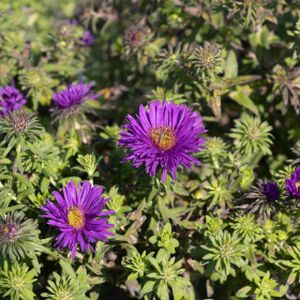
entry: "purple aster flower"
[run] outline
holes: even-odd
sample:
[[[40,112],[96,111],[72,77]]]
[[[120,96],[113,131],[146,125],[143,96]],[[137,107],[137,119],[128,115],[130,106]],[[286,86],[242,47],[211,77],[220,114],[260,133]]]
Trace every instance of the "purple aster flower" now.
[[[94,84],[93,83],[85,84],[81,82],[80,82],[76,84],[74,84],[74,83],[68,86],[66,89],[54,94],[52,98],[56,106],[60,109],[64,109],[76,107],[78,106],[87,100],[96,99],[100,95],[94,94],[91,90]]]
[[[250,191],[246,192],[241,199],[236,202],[241,204],[235,207],[242,209],[242,212],[256,215],[259,222],[264,221],[272,217],[279,209],[280,204],[276,201],[280,196],[280,191],[276,183],[268,180],[258,180],[256,184],[251,187]]]
[[[92,31],[86,30],[84,33],[83,37],[81,39],[87,47],[88,46],[92,46],[94,42],[95,38],[93,34],[90,32]]]
[[[167,173],[170,172],[173,178],[176,179],[177,166],[183,166],[189,168],[194,164],[199,164],[198,160],[191,155],[200,151],[204,146],[205,139],[200,136],[206,132],[203,125],[201,116],[184,105],[177,105],[173,103],[156,101],[149,104],[148,110],[141,104],[139,108],[139,114],[134,118],[130,115],[127,116],[128,124],[126,124],[120,134],[119,144],[128,148],[129,152],[124,159],[126,161],[132,161],[134,166],[138,167],[145,164],[147,172],[150,176],[154,176],[159,166],[162,170],[162,181],[165,181]]]
[[[67,247],[72,253],[73,258],[75,257],[77,245],[79,244],[82,251],[87,252],[90,248],[93,252],[94,250],[91,244],[96,242],[99,240],[107,241],[108,237],[114,234],[108,231],[108,229],[113,227],[113,225],[108,223],[106,216],[113,214],[114,210],[103,211],[105,205],[109,199],[105,199],[102,194],[102,187],[98,186],[91,186],[89,182],[85,181],[76,187],[73,180],[62,189],[62,193],[55,191],[53,194],[58,203],[54,203],[48,200],[46,204],[40,208],[46,213],[41,217],[49,218],[47,224],[56,227],[60,230],[60,234],[56,238],[56,245],[60,249]]]
[[[20,109],[26,102],[26,100],[20,92],[19,90],[12,86],[5,86],[7,87],[0,88],[0,116],[4,116],[10,112]]]
[[[275,201],[279,198],[280,192],[276,183],[271,181],[269,181],[263,184],[263,193],[265,196],[267,200],[267,201],[271,203]]]
[[[288,194],[288,195],[300,198],[300,166],[298,166],[295,171],[291,174],[290,178],[286,179],[285,184],[286,190]]]

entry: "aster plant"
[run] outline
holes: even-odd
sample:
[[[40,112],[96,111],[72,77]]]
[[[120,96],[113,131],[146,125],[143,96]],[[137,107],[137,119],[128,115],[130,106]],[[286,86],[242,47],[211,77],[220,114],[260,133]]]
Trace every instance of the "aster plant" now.
[[[248,114],[243,114],[240,119],[235,120],[235,126],[229,136],[234,139],[234,143],[239,150],[244,154],[249,155],[255,155],[253,156],[271,154],[270,147],[272,144],[272,136],[271,132],[272,128],[266,121],[262,121],[260,118],[252,116]]]
[[[171,290],[173,295],[177,295],[179,299],[184,297],[193,298],[193,292],[190,288],[190,284],[182,275],[184,271],[182,267],[183,262],[180,260],[176,261],[175,257],[172,257],[163,250],[159,252],[155,258],[151,256],[148,257],[148,262],[150,269],[145,275],[145,284],[144,284],[141,292],[146,296],[146,295],[150,297],[155,293],[159,299],[169,299],[169,290]]]
[[[65,20],[61,20],[55,24],[56,30],[52,37],[52,38],[56,43],[57,41],[57,45],[60,49],[62,55],[63,57],[66,53],[67,52],[63,50],[65,49],[70,51],[67,51],[71,54],[73,53],[69,50],[75,50],[77,45],[81,42],[84,35],[83,29],[80,27],[79,22],[77,19],[63,19]]]
[[[109,237],[114,234],[108,230],[114,226],[108,223],[107,217],[115,212],[111,210],[103,211],[104,208],[109,199],[104,198],[102,194],[103,189],[99,186],[93,186],[88,182],[78,183],[78,186],[75,186],[75,182],[71,181],[62,189],[62,193],[55,191],[53,195],[57,201],[57,203],[48,200],[47,203],[40,209],[45,213],[41,216],[48,219],[47,224],[56,228],[59,229],[60,233],[56,238],[56,246],[60,249],[66,248],[72,251],[72,257],[75,258],[78,244],[83,252],[90,250],[94,251],[92,244],[100,240],[107,241]]]
[[[37,274],[35,270],[30,268],[25,264],[20,264],[10,265],[5,260],[3,268],[0,268],[0,294],[5,298],[10,297],[10,299],[21,300],[25,300],[34,299],[36,295],[33,291],[33,285],[37,280],[36,276]]]
[[[43,68],[39,67],[31,67],[33,68],[23,69],[20,73],[20,81],[22,88],[22,90],[26,91],[27,97],[30,98],[35,111],[39,105],[43,105],[50,104],[51,100],[51,93],[52,93],[51,89],[55,86],[56,82],[51,77]]]
[[[270,83],[271,81],[273,85],[272,91],[274,92],[272,94],[274,98],[278,97],[281,101],[280,105],[281,107],[282,114],[286,114],[288,110],[289,104],[293,107],[297,115],[300,111],[300,102],[299,97],[300,93],[299,88],[299,78],[300,70],[298,66],[290,70],[280,65],[276,65],[273,69],[273,74],[269,76]]]
[[[272,22],[277,23],[277,19],[273,16],[272,5],[272,1],[268,0],[247,0],[245,1],[241,0],[233,1],[227,0],[215,0],[216,9],[220,9],[220,6],[224,8],[227,14],[226,17],[228,20],[235,19],[235,25],[255,28],[255,26],[258,26],[263,23],[267,20]]]
[[[123,160],[132,162],[135,168],[145,164],[147,173],[151,176],[155,175],[160,167],[162,171],[162,182],[164,182],[168,173],[176,180],[176,169],[180,166],[190,168],[194,164],[199,164],[198,160],[191,155],[197,153],[203,149],[205,140],[202,135],[207,131],[204,128],[201,116],[184,105],[177,105],[173,103],[155,101],[149,104],[148,108],[142,105],[140,106],[138,115],[134,118],[130,115],[127,116],[128,123],[124,126],[120,134],[119,145],[126,147],[129,151]]]
[[[168,70],[169,72],[173,70],[177,65],[177,67],[181,66],[183,53],[182,46],[183,45],[179,44],[176,47],[168,46],[168,49],[162,49],[158,55],[156,56],[156,60],[153,62],[157,64],[157,65],[161,71]],[[168,98],[163,98],[166,99]]]
[[[54,279],[52,282],[52,280],[48,282],[47,290],[48,291],[44,293],[43,292],[42,297],[49,300],[59,300],[64,299],[71,300],[86,300],[88,299],[85,295],[87,288],[83,288],[81,282],[75,278],[68,276],[64,275],[64,273],[61,277],[59,274],[55,273],[53,275]]]
[[[224,282],[230,275],[234,277],[236,276],[236,267],[240,267],[244,264],[245,246],[240,243],[240,238],[237,233],[231,234],[226,230],[221,232],[221,234],[216,236],[209,236],[209,246],[205,245],[200,246],[206,251],[203,259],[208,261],[207,272],[213,272],[213,279],[221,281],[219,282]]]

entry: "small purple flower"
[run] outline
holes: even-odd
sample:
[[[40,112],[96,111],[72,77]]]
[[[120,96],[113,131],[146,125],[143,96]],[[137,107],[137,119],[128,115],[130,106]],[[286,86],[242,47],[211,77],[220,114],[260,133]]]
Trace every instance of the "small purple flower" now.
[[[291,174],[290,178],[286,179],[285,184],[286,189],[287,193],[289,196],[293,196],[299,198],[300,198],[300,166],[298,166],[295,171]]]
[[[274,182],[269,181],[263,184],[263,193],[265,196],[267,200],[267,201],[271,203],[275,201],[279,198],[280,192],[276,183]]]
[[[65,20],[65,22],[70,24],[73,25],[78,25],[79,23],[80,22],[76,19],[71,19],[69,20]]]
[[[16,224],[10,223],[12,224],[7,224],[0,226],[0,234],[2,239],[10,240],[12,241],[16,240],[17,236],[19,235],[19,231]]]
[[[145,164],[147,173],[153,177],[156,173],[159,166],[162,170],[162,181],[164,182],[169,171],[172,177],[176,179],[177,166],[183,166],[189,168],[194,164],[199,164],[198,160],[191,155],[200,151],[204,146],[205,139],[200,136],[206,132],[203,125],[201,116],[184,105],[177,105],[172,103],[156,101],[149,104],[148,110],[141,104],[139,108],[139,114],[134,118],[130,115],[127,116],[128,124],[126,124],[120,134],[119,144],[127,148],[129,153],[125,156],[124,161],[132,161],[135,168]]]
[[[71,181],[62,189],[62,193],[55,191],[53,194],[58,203],[54,203],[48,200],[46,204],[40,208],[46,213],[41,217],[49,218],[47,224],[56,227],[60,230],[60,234],[56,238],[56,245],[60,249],[67,247],[72,253],[73,258],[75,257],[77,245],[79,244],[82,251],[87,252],[90,248],[93,252],[94,250],[91,244],[97,242],[98,240],[107,241],[108,237],[114,234],[107,230],[113,227],[113,225],[108,223],[106,216],[113,214],[114,210],[103,211],[104,208],[109,199],[105,199],[102,194],[102,187],[98,186],[91,186],[88,180],[78,184],[77,189],[73,181]]]
[[[93,34],[90,32],[92,31],[86,30],[84,33],[83,37],[81,39],[87,47],[88,46],[92,46],[94,42],[95,38]]]
[[[7,87],[0,88],[0,116],[2,116],[6,115],[10,112],[17,110],[18,110],[26,103],[26,99],[23,96],[19,90],[12,86],[5,86]]]
[[[57,108],[61,109],[65,109],[78,106],[87,100],[96,99],[99,95],[92,92],[91,90],[94,84],[93,83],[85,84],[81,82],[80,82],[76,84],[74,84],[74,83],[68,86],[66,89],[54,94],[52,98]]]

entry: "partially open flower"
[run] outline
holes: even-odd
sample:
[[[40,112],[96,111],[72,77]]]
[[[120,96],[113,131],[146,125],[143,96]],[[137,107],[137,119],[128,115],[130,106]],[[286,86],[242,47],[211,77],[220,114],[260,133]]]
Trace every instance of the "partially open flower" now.
[[[276,200],[278,200],[280,196],[280,191],[276,182],[269,181],[265,180],[259,180],[256,185],[252,187],[250,191],[246,194],[245,199],[243,199],[245,203],[239,207],[250,213],[255,214],[258,218],[258,220],[265,220],[271,217],[271,216],[276,210],[278,206]]]
[[[98,97],[98,95],[92,92],[93,83],[85,84],[81,82],[75,84],[74,83],[68,86],[66,89],[54,94],[53,97],[53,101],[56,107],[61,110],[67,109],[78,106],[85,102],[87,100],[89,100],[94,99]]]
[[[267,201],[271,203],[275,201],[279,198],[280,194],[280,192],[276,183],[274,182],[269,181],[263,184],[263,193],[266,197]]]
[[[87,30],[84,33],[83,37],[81,39],[86,46],[92,46],[94,42],[95,38],[91,31]]]
[[[30,255],[30,253],[34,252],[35,246],[39,244],[38,242],[39,238],[39,231],[37,228],[37,223],[30,220],[32,219],[24,220],[24,214],[21,212],[15,212],[3,216],[0,220],[0,252],[3,257],[7,256],[13,259]]]
[[[77,83],[73,83],[65,89],[54,94],[52,98],[55,106],[53,110],[54,115],[55,119],[68,121],[68,119],[73,117],[75,118],[80,115],[85,111],[83,105],[85,101],[90,100],[97,98],[101,94],[97,94],[92,91],[94,84],[92,83],[86,84],[82,82]]]
[[[26,100],[23,96],[19,90],[12,86],[7,86],[0,89],[0,118],[2,115],[2,117],[6,115],[10,112],[20,109],[26,102]]]
[[[58,134],[63,140],[67,132],[75,131],[79,139],[86,143],[90,142],[91,136],[91,130],[95,127],[93,123],[91,123],[87,117],[86,113],[95,113],[94,110],[89,109],[89,106],[84,104],[86,101],[95,99],[101,95],[101,93],[94,93],[92,89],[94,85],[93,83],[86,84],[82,82],[77,83],[73,83],[63,90],[58,92],[53,95],[54,108],[52,109],[53,119],[54,121],[59,123],[59,127]]]

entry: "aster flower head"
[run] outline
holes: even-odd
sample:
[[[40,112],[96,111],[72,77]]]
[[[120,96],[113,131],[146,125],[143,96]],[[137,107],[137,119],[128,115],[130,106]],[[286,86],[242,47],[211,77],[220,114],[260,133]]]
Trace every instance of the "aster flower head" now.
[[[98,240],[107,241],[108,237],[114,235],[107,230],[113,227],[113,225],[108,223],[106,216],[113,214],[114,210],[103,211],[104,208],[109,199],[105,199],[102,193],[102,187],[98,186],[93,186],[87,181],[79,183],[77,188],[72,180],[62,189],[62,193],[55,191],[53,195],[57,201],[57,203],[48,200],[46,204],[40,208],[44,211],[43,217],[49,219],[47,223],[49,225],[57,228],[60,230],[60,234],[56,238],[56,245],[60,249],[65,248],[65,247],[72,251],[72,256],[75,257],[77,245],[79,244],[82,251],[87,253],[88,249],[95,251],[91,244],[97,242]]]
[[[277,183],[270,181],[266,182],[265,182],[262,187],[263,187],[263,193],[265,196],[267,200],[267,201],[271,203],[275,201],[279,198],[280,194],[280,192],[278,188]]]
[[[5,86],[7,87],[0,88],[0,117],[6,115],[10,112],[20,109],[26,102],[26,100],[23,96],[19,90],[12,86]]]
[[[286,191],[289,196],[294,196],[292,197],[300,198],[300,167],[299,165],[291,175],[290,178],[286,179],[285,183]]]
[[[195,49],[190,58],[190,60],[192,64],[196,69],[197,73],[205,72],[218,74],[222,72],[222,49],[216,44],[212,44],[208,42],[205,42],[203,46]]]
[[[86,30],[84,33],[82,38],[81,39],[83,43],[87,46],[92,46],[94,42],[95,38],[94,35],[90,32],[92,31]]]
[[[128,123],[123,128],[120,134],[119,144],[127,148],[129,152],[123,160],[132,162],[135,168],[145,164],[147,173],[151,176],[154,176],[160,167],[162,170],[162,181],[165,181],[167,173],[170,172],[173,178],[176,179],[176,173],[178,166],[190,168],[194,164],[199,164],[198,160],[191,155],[200,151],[204,146],[205,139],[200,136],[206,132],[203,125],[201,116],[184,105],[177,105],[172,102],[165,102],[155,101],[149,104],[148,108],[140,104],[139,112],[135,119],[130,115],[127,116]]]
[[[87,100],[89,100],[94,99],[98,97],[98,95],[92,92],[93,83],[85,84],[81,82],[77,83],[77,84],[73,83],[66,88],[66,89],[54,94],[53,96],[53,100],[56,107],[61,110],[73,108],[75,108],[79,106]]]
[[[254,214],[258,217],[258,220],[265,220],[269,218],[276,210],[278,206],[277,200],[279,199],[280,195],[280,191],[278,186],[276,182],[265,180],[259,180],[256,185],[252,187],[250,191],[246,194],[243,200],[244,203],[239,207],[243,209],[247,212]]]
[[[126,44],[132,47],[138,47],[144,44],[144,43],[146,39],[145,37],[146,33],[144,28],[136,27],[132,27],[125,32],[125,40]]]
[[[126,30],[124,36],[124,41],[125,51],[126,55],[129,55],[135,53],[141,52],[142,53],[145,46],[147,45],[152,41],[153,37],[153,33],[149,27],[144,24],[135,24]]]
[[[28,256],[32,256],[36,250],[35,248],[40,244],[39,234],[39,230],[37,228],[37,222],[33,222],[31,219],[25,220],[25,215],[21,212],[15,212],[4,215],[0,219],[0,252],[3,257],[7,256],[12,259]]]
[[[102,94],[100,93],[98,94],[93,92],[92,88],[94,84],[92,83],[87,84],[80,82],[78,83],[74,83],[68,86],[66,89],[54,94],[52,98],[55,106],[52,110],[53,120],[59,124],[59,128],[58,133],[63,140],[65,135],[68,132],[75,132],[79,139],[85,143],[89,143],[91,139],[91,130],[95,128],[93,123],[87,118],[86,113],[94,114],[94,111],[90,109],[88,105],[84,105],[86,101],[95,99]]]
[[[5,135],[4,139],[2,140],[2,144],[16,144],[17,141],[24,140],[34,141],[41,136],[43,129],[36,116],[32,114],[26,112],[22,110],[18,110],[12,112],[8,114],[4,117],[0,119],[0,133]]]

